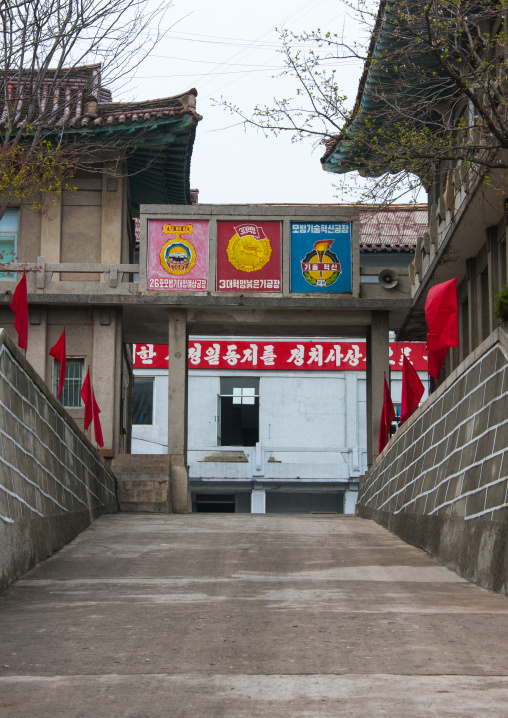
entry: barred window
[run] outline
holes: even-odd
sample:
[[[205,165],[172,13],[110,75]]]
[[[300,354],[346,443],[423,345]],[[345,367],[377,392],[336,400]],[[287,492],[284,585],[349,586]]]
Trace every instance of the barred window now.
[[[84,376],[84,359],[71,359],[67,358],[66,363],[66,373],[64,386],[60,400],[63,406],[73,408],[78,408],[82,406],[81,394],[80,394]],[[57,394],[60,374],[60,362],[55,360],[54,365],[54,375],[53,390],[55,395]]]

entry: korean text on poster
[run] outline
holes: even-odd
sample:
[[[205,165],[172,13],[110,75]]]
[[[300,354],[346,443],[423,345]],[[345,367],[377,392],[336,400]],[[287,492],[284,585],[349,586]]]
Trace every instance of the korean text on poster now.
[[[343,293],[352,292],[351,235],[351,224],[347,222],[291,222],[291,293]]]
[[[282,291],[281,272],[281,223],[277,221],[237,221],[217,221],[217,291],[258,292],[278,292]]]
[[[147,290],[198,291],[206,291],[208,287],[208,221],[198,220],[150,220],[148,231],[147,272]]]
[[[216,368],[220,369],[265,370],[289,370],[366,371],[366,345],[364,341],[324,341],[320,342],[300,341],[279,341],[201,340],[190,340],[188,351],[188,367],[197,369]],[[417,371],[427,371],[426,343],[393,343],[389,346],[389,363],[392,371],[402,371],[403,355],[407,356]],[[155,369],[168,367],[168,345],[135,344],[134,349],[134,368],[146,368]]]

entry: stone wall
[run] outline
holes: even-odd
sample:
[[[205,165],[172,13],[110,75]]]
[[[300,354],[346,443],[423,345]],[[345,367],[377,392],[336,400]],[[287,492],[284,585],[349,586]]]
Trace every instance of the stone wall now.
[[[0,589],[6,586],[41,560],[47,557],[67,543],[102,513],[118,511],[115,476],[107,470],[96,450],[65,411],[30,365],[15,348],[5,331],[0,329]]]
[[[508,594],[508,331],[501,327],[491,334],[448,378],[397,432],[362,481],[357,508],[357,515],[376,520],[408,542],[424,549],[468,579],[493,590]]]

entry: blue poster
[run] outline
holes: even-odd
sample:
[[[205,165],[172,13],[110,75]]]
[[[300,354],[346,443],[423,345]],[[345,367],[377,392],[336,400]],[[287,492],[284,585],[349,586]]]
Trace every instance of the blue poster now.
[[[351,247],[351,223],[335,222],[291,222],[291,293],[346,293],[352,291]]]

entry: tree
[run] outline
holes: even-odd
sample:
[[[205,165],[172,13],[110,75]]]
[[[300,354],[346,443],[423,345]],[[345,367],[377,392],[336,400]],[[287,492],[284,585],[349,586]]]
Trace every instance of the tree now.
[[[350,42],[342,35],[318,31],[297,35],[285,30],[281,33],[285,69],[281,74],[295,77],[299,86],[293,99],[276,99],[271,106],[257,106],[250,117],[229,103],[223,103],[244,122],[267,132],[290,132],[294,141],[310,138],[327,146],[322,162],[331,171],[341,174],[356,170],[365,180],[360,189],[360,201],[391,202],[409,191],[417,192],[422,185],[427,188],[435,181],[436,174],[461,165],[475,172],[487,183],[495,170],[508,170],[508,107],[506,65],[508,44],[507,23],[507,3],[503,0],[383,0],[377,12],[371,12],[366,0],[359,0],[353,9],[366,41]],[[364,61],[364,69],[356,99],[353,103],[343,93],[337,66]],[[343,178],[342,190],[351,190],[351,180]],[[313,43],[314,49],[302,51],[301,44]]]
[[[66,179],[72,176],[78,168],[88,169],[97,162],[98,152],[107,149],[103,141],[99,148],[86,128],[76,121],[74,109],[92,113],[98,101],[111,100],[111,94],[102,85],[117,85],[154,47],[164,36],[163,20],[172,3],[162,3],[152,9],[147,8],[147,0],[4,0],[0,5],[0,19],[2,23],[2,39],[0,50],[0,219],[9,204],[31,197],[36,193],[61,189]],[[35,207],[41,209],[41,203],[34,203]]]

